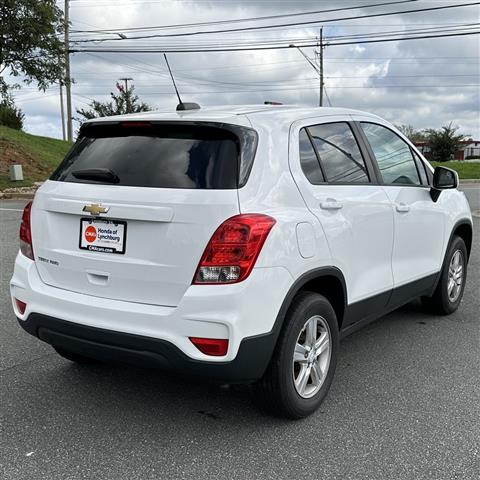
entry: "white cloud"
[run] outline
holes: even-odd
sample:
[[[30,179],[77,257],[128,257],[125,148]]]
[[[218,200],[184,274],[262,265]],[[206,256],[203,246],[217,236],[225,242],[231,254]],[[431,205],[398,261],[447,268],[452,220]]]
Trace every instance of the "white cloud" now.
[[[477,36],[436,39],[347,46],[328,46],[325,50],[325,70],[327,91],[334,106],[344,106],[371,111],[396,123],[409,123],[418,128],[438,127],[453,120],[465,132],[480,138],[479,41]],[[313,70],[295,49],[248,52],[170,54],[169,59],[184,97],[204,105],[227,103],[262,103],[265,99],[314,106],[318,101],[318,81]],[[73,29],[114,28],[122,29],[137,26],[195,22],[331,8],[344,5],[333,0],[292,2],[236,1],[211,2],[163,0],[159,2],[136,0],[127,1],[83,0],[72,3],[71,16]],[[106,99],[120,76],[133,77],[138,96],[159,109],[175,108],[176,100],[161,54],[79,54],[72,55],[72,72],[75,80],[73,101],[76,108],[82,108],[91,98]],[[443,24],[478,21],[480,9],[473,7],[440,11],[326,24],[323,32],[326,36],[431,27]],[[60,137],[59,102],[54,88],[42,94],[30,89],[18,94],[19,104],[27,115],[26,127],[29,132]],[[137,40],[136,46],[194,45],[209,41],[228,43],[249,40],[315,38],[319,28],[302,27],[290,29],[167,39]],[[423,1],[408,8],[428,7],[441,4]],[[397,5],[382,10],[403,9]],[[304,51],[313,57],[313,47]],[[364,5],[367,0],[357,0],[357,4]],[[128,40],[115,43],[128,45]],[[460,86],[472,84],[477,87]]]

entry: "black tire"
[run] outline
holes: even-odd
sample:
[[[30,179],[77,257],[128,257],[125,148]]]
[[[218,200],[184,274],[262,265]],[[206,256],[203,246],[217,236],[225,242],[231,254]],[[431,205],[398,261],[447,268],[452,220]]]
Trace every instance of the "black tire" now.
[[[100,363],[98,360],[78,354],[70,351],[55,347],[54,346],[55,351],[61,356],[66,359],[77,364],[88,365]]]
[[[431,297],[422,297],[422,303],[429,312],[441,315],[449,315],[457,310],[462,300],[467,277],[467,264],[468,256],[465,243],[461,237],[454,236],[446,253],[439,281],[433,294]],[[457,298],[452,300],[449,295],[448,288],[450,264],[454,255],[459,250],[463,263],[463,278],[459,294]]]
[[[303,418],[313,413],[321,404],[329,390],[334,374],[337,361],[339,341],[338,324],[335,312],[326,298],[321,295],[310,292],[300,292],[293,301],[289,309],[271,361],[263,378],[255,384],[255,393],[261,407],[269,412],[281,417],[293,419]],[[327,323],[330,336],[330,360],[320,388],[311,398],[304,398],[298,393],[294,383],[294,374],[293,355],[297,341],[307,321],[314,316],[320,316]]]

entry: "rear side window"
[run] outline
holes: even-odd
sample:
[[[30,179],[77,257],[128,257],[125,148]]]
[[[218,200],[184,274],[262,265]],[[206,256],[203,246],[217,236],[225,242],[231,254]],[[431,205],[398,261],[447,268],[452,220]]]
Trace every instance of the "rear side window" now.
[[[256,136],[255,131],[241,127],[223,128],[215,126],[128,122],[112,125],[86,124],[82,130],[78,140],[65,159],[51,177],[52,180],[78,183],[107,184],[112,183],[125,186],[189,189],[233,189],[243,185],[248,177],[252,162],[256,145]],[[99,169],[115,178],[114,182],[92,175],[85,175],[85,172],[99,171]]]
[[[361,126],[369,142],[374,154],[383,180],[385,184],[414,185],[420,185],[420,180],[416,165],[410,148],[408,144],[392,131],[383,126],[376,124],[362,122]]]
[[[369,183],[369,178],[365,163],[356,140],[348,123],[344,122],[322,124],[310,127],[308,129],[319,158],[324,173],[328,182],[337,183]]]

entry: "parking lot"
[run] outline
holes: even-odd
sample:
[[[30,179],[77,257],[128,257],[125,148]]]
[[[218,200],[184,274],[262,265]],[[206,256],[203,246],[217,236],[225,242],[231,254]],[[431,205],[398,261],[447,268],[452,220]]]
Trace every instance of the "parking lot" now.
[[[282,421],[265,415],[253,405],[250,387],[243,386],[224,387],[188,382],[160,372],[115,366],[77,366],[61,358],[49,346],[24,333],[17,324],[10,305],[8,286],[18,245],[18,229],[24,201],[0,201],[0,478],[5,480],[68,479],[254,479],[478,479],[480,475],[480,267],[480,218],[474,218],[475,236],[464,300],[459,310],[449,317],[437,317],[425,314],[417,303],[409,305],[368,326],[343,341],[336,375],[329,395],[318,412],[305,420],[294,422]],[[480,188],[480,184],[466,188],[472,207],[479,210]]]

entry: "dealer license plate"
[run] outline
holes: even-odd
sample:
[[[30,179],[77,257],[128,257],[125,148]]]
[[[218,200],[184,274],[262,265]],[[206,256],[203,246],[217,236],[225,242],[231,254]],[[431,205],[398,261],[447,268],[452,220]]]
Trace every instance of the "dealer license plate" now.
[[[126,246],[126,236],[127,222],[115,220],[82,218],[80,221],[80,230],[79,249],[108,253],[124,254]]]

